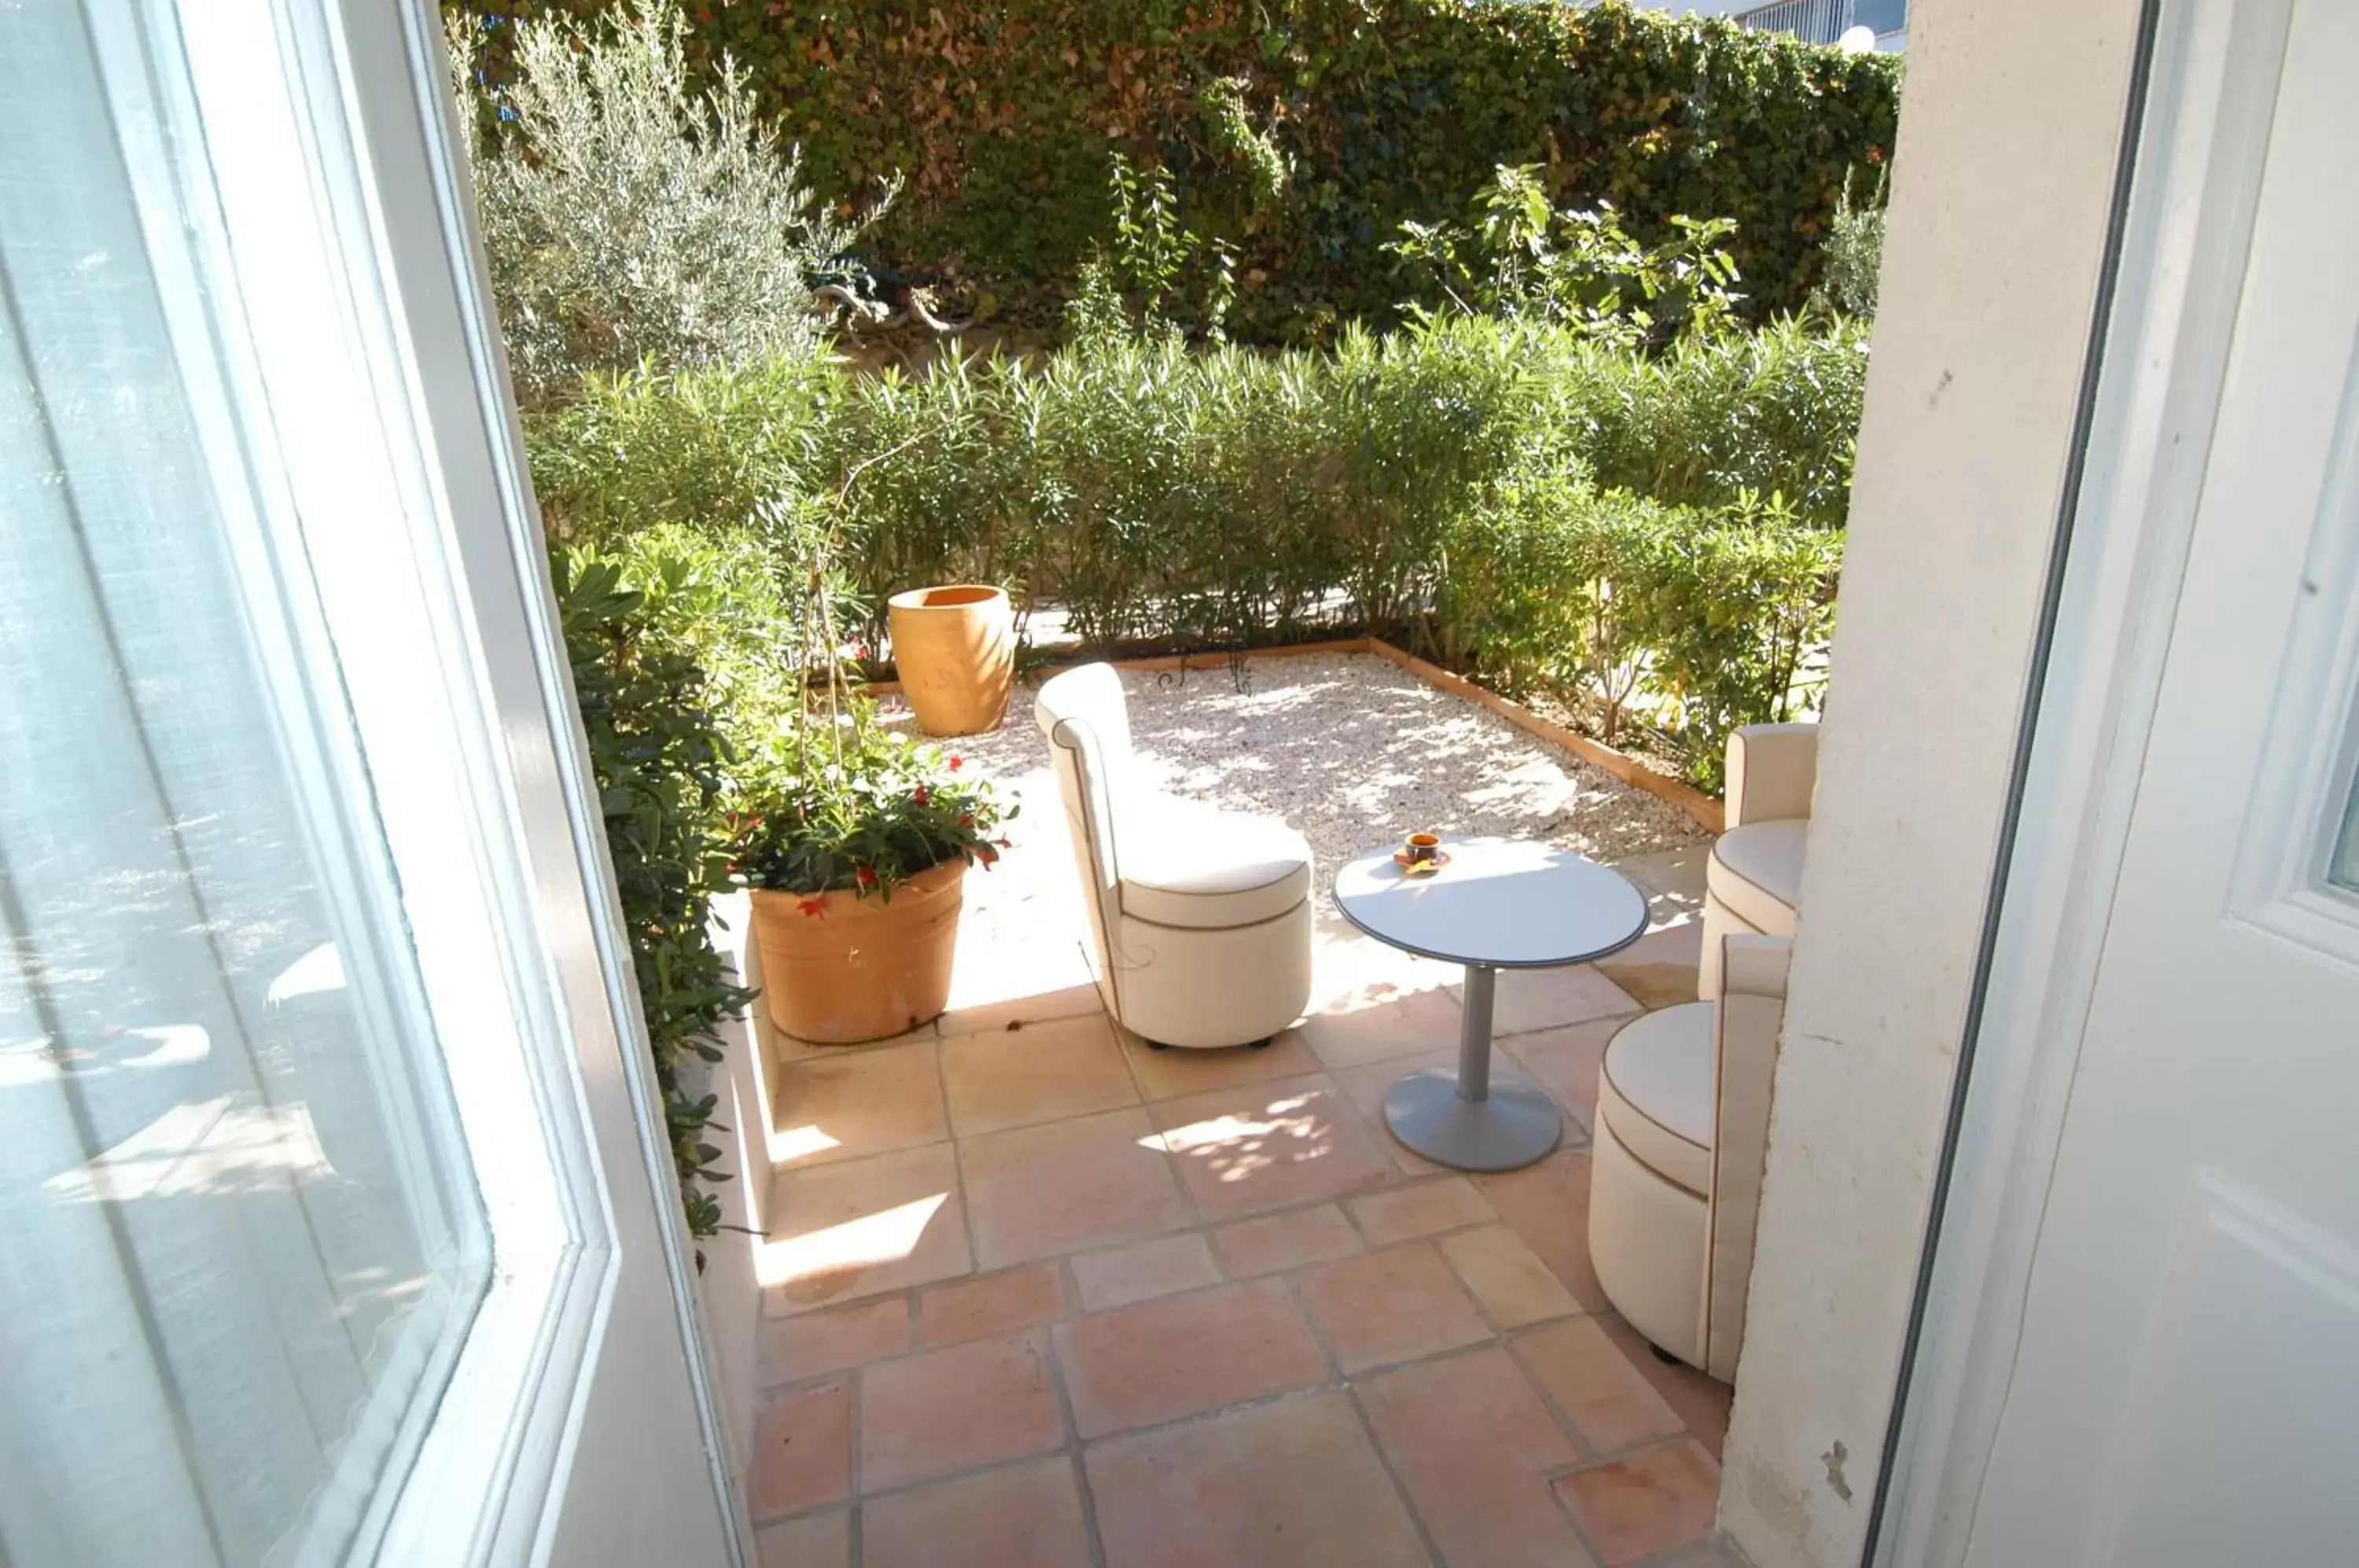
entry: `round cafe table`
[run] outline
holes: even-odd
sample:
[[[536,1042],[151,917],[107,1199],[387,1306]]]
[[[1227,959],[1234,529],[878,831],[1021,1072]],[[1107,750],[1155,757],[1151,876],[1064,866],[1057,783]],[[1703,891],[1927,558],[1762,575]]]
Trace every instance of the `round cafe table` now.
[[[1392,1085],[1385,1103],[1386,1122],[1407,1147],[1446,1166],[1478,1171],[1509,1171],[1549,1154],[1561,1138],[1561,1115],[1543,1093],[1528,1084],[1491,1083],[1493,1000],[1498,969],[1564,966],[1609,955],[1636,941],[1647,928],[1646,899],[1629,880],[1609,867],[1545,844],[1506,839],[1473,839],[1442,844],[1450,860],[1439,872],[1413,877],[1397,863],[1393,847],[1359,857],[1338,871],[1332,887],[1338,909],[1354,927],[1389,946],[1465,967],[1459,1065],[1411,1073]]]

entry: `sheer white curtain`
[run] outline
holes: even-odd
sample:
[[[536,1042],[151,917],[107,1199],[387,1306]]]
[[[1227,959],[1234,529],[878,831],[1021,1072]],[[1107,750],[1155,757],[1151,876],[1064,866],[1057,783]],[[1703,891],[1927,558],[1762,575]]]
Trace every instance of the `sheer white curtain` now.
[[[18,1567],[334,1563],[369,1539],[486,1278],[484,1234],[353,739],[298,553],[245,434],[265,415],[242,387],[239,310],[211,286],[204,150],[184,112],[168,8],[120,0],[0,0],[0,1562]]]

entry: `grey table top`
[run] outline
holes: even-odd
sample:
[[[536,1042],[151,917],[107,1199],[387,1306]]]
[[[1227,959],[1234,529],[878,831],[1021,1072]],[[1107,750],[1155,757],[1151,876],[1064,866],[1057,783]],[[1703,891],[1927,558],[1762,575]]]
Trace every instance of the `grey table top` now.
[[[1397,845],[1353,859],[1336,874],[1333,887],[1338,909],[1359,930],[1395,947],[1445,962],[1497,967],[1545,967],[1580,963],[1609,954],[1635,942],[1647,929],[1647,912],[1644,895],[1622,874],[1572,853],[1540,843],[1508,839],[1445,840],[1450,864],[1430,876],[1412,877],[1394,861]]]

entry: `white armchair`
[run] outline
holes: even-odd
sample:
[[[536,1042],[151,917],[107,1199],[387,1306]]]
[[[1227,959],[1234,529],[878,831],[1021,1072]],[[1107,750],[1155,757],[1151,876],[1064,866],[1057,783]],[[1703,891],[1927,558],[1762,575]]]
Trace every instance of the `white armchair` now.
[[[1081,872],[1101,995],[1115,1021],[1158,1046],[1212,1048],[1264,1042],[1296,1021],[1308,1004],[1312,975],[1311,855],[1304,837],[1280,822],[1226,811],[1162,794],[1136,781],[1125,702],[1119,678],[1110,666],[1093,663],[1045,681],[1036,702],[1036,718],[1047,737]]]
[[[1786,938],[1742,934],[1727,938],[1716,969],[1724,985],[1721,996],[1647,1014],[1623,1028],[1608,1044],[1600,1071],[1590,1189],[1589,1244],[1594,1272],[1617,1311],[1663,1354],[1732,1382],[1742,1341],[1767,1145],[1772,1081],[1782,1024],[1790,943]]]
[[[1734,933],[1793,936],[1816,772],[1818,728],[1810,723],[1745,726],[1730,736],[1727,754],[1725,831],[1715,843],[1707,862],[1703,940],[1698,995],[1707,1001],[1719,994],[1723,939]]]

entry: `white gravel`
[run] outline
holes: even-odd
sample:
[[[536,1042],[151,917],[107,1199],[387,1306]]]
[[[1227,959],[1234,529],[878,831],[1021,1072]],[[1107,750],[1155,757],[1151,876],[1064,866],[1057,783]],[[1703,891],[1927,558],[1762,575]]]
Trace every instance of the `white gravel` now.
[[[1154,781],[1171,791],[1222,807],[1277,816],[1307,834],[1321,869],[1316,880],[1322,911],[1333,866],[1425,829],[1449,836],[1498,835],[1538,839],[1608,862],[1701,844],[1708,835],[1683,812],[1374,656],[1328,654],[1255,659],[1186,672],[1124,671],[1136,749]],[[940,743],[1027,808],[1010,833],[1018,851],[1038,834],[1062,832],[1044,739],[1032,717],[1032,689],[1019,687],[1004,726],[993,734]]]

